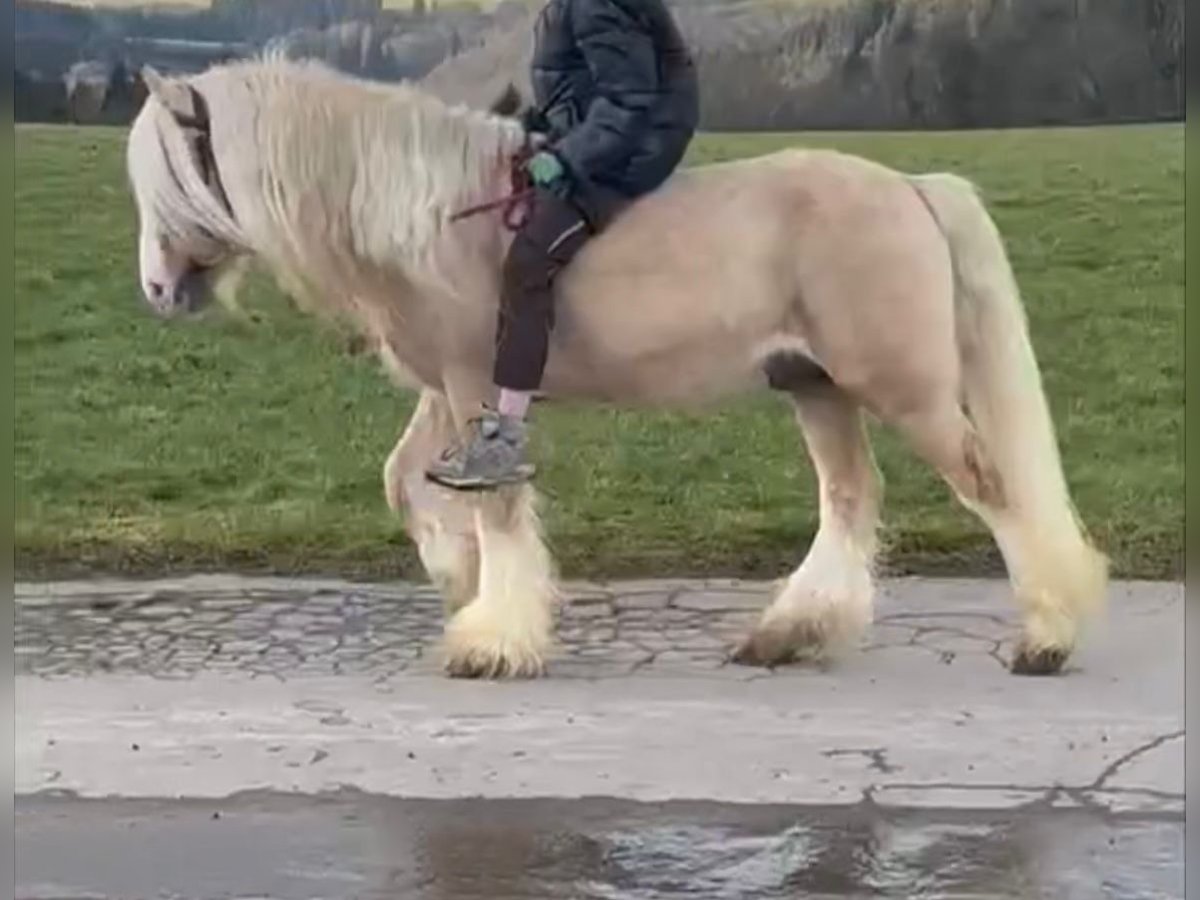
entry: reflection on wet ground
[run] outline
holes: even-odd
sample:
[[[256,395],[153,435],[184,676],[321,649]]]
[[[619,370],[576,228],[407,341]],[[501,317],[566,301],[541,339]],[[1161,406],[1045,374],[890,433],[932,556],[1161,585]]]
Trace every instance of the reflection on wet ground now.
[[[1125,900],[1172,900],[1183,897],[1183,824],[1180,817],[1118,818],[1083,809],[1028,808],[1007,813],[894,811],[867,804],[829,809],[690,803],[642,804],[609,800],[399,801],[346,793],[321,798],[251,794],[221,803],[193,801],[86,801],[64,797],[21,798],[18,803],[18,898],[279,898],[402,898],[406,900],[659,900],[687,898],[754,900],[839,898]]]

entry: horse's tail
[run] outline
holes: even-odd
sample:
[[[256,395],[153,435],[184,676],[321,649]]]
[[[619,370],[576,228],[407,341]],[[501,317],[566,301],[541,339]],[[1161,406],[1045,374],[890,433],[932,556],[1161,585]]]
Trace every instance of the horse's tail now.
[[[955,280],[956,325],[967,412],[1004,486],[1004,516],[1013,523],[1008,537],[1020,545],[1001,549],[1021,557],[1013,573],[1021,599],[1045,609],[1047,604],[1073,622],[1047,623],[1051,631],[1070,630],[1075,619],[1102,603],[1107,581],[1108,560],[1090,543],[1070,497],[1054,429],[1016,280],[999,232],[972,182],[956,176],[941,173],[910,178],[932,209],[950,247]]]

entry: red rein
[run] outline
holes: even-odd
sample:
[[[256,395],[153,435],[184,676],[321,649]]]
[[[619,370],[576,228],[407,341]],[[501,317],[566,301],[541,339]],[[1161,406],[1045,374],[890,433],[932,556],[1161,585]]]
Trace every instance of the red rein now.
[[[515,232],[523,226],[529,215],[529,200],[533,198],[534,188],[525,167],[531,151],[527,148],[514,155],[510,162],[510,176],[511,192],[503,197],[466,208],[452,215],[449,221],[454,222],[487,212],[503,209],[502,221],[506,228]]]

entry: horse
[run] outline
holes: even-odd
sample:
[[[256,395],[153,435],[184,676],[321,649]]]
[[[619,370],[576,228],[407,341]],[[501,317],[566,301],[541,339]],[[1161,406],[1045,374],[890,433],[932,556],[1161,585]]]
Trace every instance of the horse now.
[[[882,484],[865,428],[867,415],[896,432],[988,527],[1002,555],[1022,623],[1009,668],[1016,674],[1056,674],[1076,647],[1084,625],[1105,603],[1109,561],[1088,536],[1070,496],[1022,300],[1001,236],[974,182],[950,173],[905,174],[856,155],[798,147],[740,160],[683,168],[653,193],[629,203],[561,275],[543,399],[655,409],[703,409],[762,390],[788,398],[819,481],[819,529],[799,565],[780,581],[752,630],[729,654],[733,663],[766,666],[839,656],[860,639],[872,621]],[[458,213],[510,191],[513,163],[535,140],[513,115],[442,102],[417,85],[372,83],[322,65],[263,56],[180,78],[144,71],[149,95],[127,135],[127,172],[138,216],[140,282],[147,303],[163,317],[204,307],[214,282],[251,261],[272,272],[305,312],[342,317],[358,326],[398,385],[419,392],[415,409],[383,467],[383,496],[399,516],[446,608],[441,663],[449,676],[501,679],[544,676],[562,595],[556,567],[543,538],[538,491],[531,482],[473,494],[441,488],[424,477],[425,467],[495,395],[490,376],[501,264],[511,234],[499,209],[464,218]]]

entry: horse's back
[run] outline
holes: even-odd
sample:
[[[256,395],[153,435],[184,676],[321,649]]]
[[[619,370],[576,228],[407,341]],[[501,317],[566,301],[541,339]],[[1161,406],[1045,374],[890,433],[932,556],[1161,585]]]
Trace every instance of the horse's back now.
[[[783,240],[794,248],[796,226],[825,217],[853,214],[855,206],[870,202],[880,186],[902,184],[902,175],[869,159],[834,150],[797,147],[782,149],[758,156],[709,163],[679,170],[657,190],[625,205],[606,229],[584,249],[569,269],[567,292],[574,290],[570,282],[580,283],[597,275],[640,271],[648,266],[671,272],[672,264],[759,255],[762,250]]]

